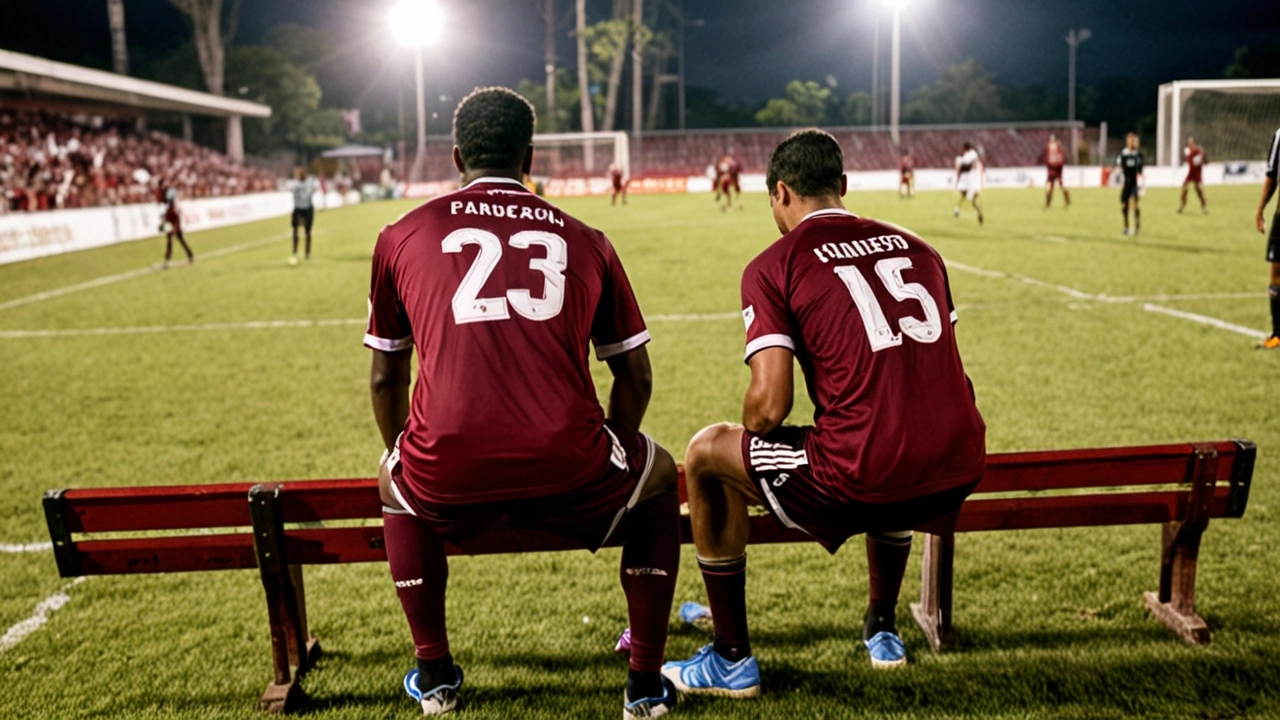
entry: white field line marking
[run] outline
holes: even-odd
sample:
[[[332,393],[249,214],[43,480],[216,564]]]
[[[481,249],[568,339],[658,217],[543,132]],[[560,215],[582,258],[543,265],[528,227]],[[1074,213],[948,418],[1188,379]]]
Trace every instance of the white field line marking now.
[[[50,299],[81,291],[116,283],[161,271],[158,266],[149,266],[103,277],[69,286],[46,291],[0,303],[0,311]],[[199,259],[215,258],[263,246],[286,239],[291,238],[291,234],[282,234],[273,237],[220,249],[200,254]],[[180,262],[173,267],[181,267],[186,263]]]
[[[67,592],[70,588],[82,582],[87,578],[82,576],[65,585],[56,593],[38,603],[32,616],[11,626],[0,639],[0,654],[14,647],[31,634],[47,623],[50,615],[65,606],[71,599]]]
[[[42,552],[52,550],[53,546],[51,542],[34,542],[36,543],[16,544],[0,544],[0,553],[15,553]]]
[[[1093,294],[1065,286],[1050,283],[1013,273],[998,272],[954,262],[948,262],[947,265],[962,271],[987,277],[1009,279],[1031,285],[1052,289],[1076,299],[1108,303],[1131,303],[1147,299],[1135,296],[1119,297]],[[1267,337],[1267,333],[1227,322],[1220,319],[1174,309],[1150,303],[1144,303],[1143,309],[1148,312],[1159,313],[1259,339]],[[1160,300],[1260,297],[1260,293],[1228,293],[1219,295],[1208,294],[1190,295],[1169,295],[1157,296]]]
[[[16,339],[149,334],[250,329],[278,329],[365,325],[368,319],[362,318],[342,319],[262,321],[252,321],[233,323],[217,323],[182,325],[115,327],[50,330],[16,330],[0,331],[0,339]],[[724,312],[726,313],[653,315],[647,319],[652,322],[695,322],[737,319],[741,317],[740,312]]]
[[[1186,320],[1211,326],[1223,330],[1236,333],[1257,339],[1264,339],[1269,335],[1267,333],[1231,323],[1215,318],[1165,307],[1148,303],[1142,306],[1145,311],[1163,314]]]
[[[994,271],[953,261],[946,261],[946,267],[985,277],[1013,280],[1025,284],[1051,289],[1075,299],[1105,303],[1120,304],[1151,301],[1162,302],[1184,300],[1223,299],[1258,299],[1267,294],[1258,292],[1210,293],[1174,294],[1159,294],[1147,296],[1112,296],[1105,294],[1094,294],[1066,286],[1051,283],[1019,274]]]
[[[1031,236],[1035,239],[1058,243],[1065,243],[1069,242],[1068,238],[1054,235],[1042,235],[1039,234]]]

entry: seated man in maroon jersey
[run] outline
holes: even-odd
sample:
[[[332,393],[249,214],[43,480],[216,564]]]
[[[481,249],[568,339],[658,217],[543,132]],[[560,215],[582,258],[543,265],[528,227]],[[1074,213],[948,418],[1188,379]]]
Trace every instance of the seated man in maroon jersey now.
[[[841,201],[846,189],[841,148],[831,134],[809,129],[790,136],[775,149],[766,172],[773,216],[783,236],[748,264],[741,283],[751,380],[744,402],[743,425],[719,424],[704,429],[691,440],[684,458],[692,528],[715,630],[714,641],[688,661],[667,663],[662,671],[681,691],[750,698],[760,693],[759,672],[748,638],[745,593],[748,505],[764,505],[782,525],[806,532],[833,554],[848,537],[865,532],[870,578],[870,603],[861,633],[876,668],[904,664],[905,650],[895,628],[895,604],[911,549],[911,528],[957,511],[985,471],[985,429],[959,355],[952,323],[956,319],[945,268],[938,252],[906,230],[846,212]],[[798,359],[815,409],[814,426],[785,426],[793,398],[793,362]]]
[[[461,174],[462,189],[424,204],[383,229],[374,249],[366,345],[374,350],[371,379],[374,414],[387,450],[380,471],[386,546],[391,573],[414,639],[418,666],[405,677],[405,688],[429,715],[453,710],[463,675],[453,662],[445,625],[446,541],[463,545],[496,524],[549,531],[593,552],[612,537],[622,540],[621,581],[627,600],[633,640],[623,716],[656,717],[675,704],[675,691],[660,675],[681,540],[672,456],[639,430],[651,391],[647,329],[622,264],[608,238],[528,191],[519,180],[531,168],[534,112],[529,103],[508,88],[482,88],[465,97],[455,112],[453,160]],[[599,405],[588,363],[590,343],[614,375],[607,413]],[[418,348],[419,378],[410,401],[410,353]]]

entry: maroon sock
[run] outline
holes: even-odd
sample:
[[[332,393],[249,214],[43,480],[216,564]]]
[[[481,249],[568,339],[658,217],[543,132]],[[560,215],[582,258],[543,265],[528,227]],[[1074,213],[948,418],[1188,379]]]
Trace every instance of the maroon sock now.
[[[706,588],[714,626],[714,650],[728,661],[735,662],[751,655],[748,631],[745,597],[746,577],[746,555],[730,560],[708,560],[697,558]]]
[[[630,669],[638,673],[653,673],[655,682],[660,683],[656,675],[662,666],[671,608],[679,565],[680,546],[679,503],[677,496],[673,493],[653,498],[631,509],[626,519],[626,533],[620,571],[621,583],[627,599],[631,633]]]
[[[896,632],[895,609],[911,550],[912,536],[898,537],[876,533],[867,533],[866,538],[870,592],[870,602],[867,616],[864,621],[864,641],[881,631]]]
[[[448,576],[448,566],[442,543],[436,533],[412,515],[401,513],[390,513],[383,510],[384,536],[390,570],[414,640],[416,657],[422,660],[435,660],[450,654],[445,619],[445,593]]]

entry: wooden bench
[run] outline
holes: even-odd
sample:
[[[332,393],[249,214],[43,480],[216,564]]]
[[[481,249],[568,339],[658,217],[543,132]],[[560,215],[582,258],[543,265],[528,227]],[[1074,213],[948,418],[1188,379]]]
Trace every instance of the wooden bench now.
[[[52,490],[44,495],[44,508],[61,576],[258,569],[267,599],[274,676],[258,704],[264,710],[287,713],[302,701],[298,680],[318,659],[320,647],[308,628],[302,565],[385,561],[380,507],[375,478],[252,484]],[[926,533],[922,601],[911,608],[934,649],[943,647],[950,636],[954,532],[1146,523],[1165,525],[1159,592],[1145,595],[1154,614],[1190,642],[1208,644],[1210,632],[1194,610],[1195,567],[1200,537],[1211,517],[1239,517],[1244,513],[1256,449],[1251,442],[1240,440],[1211,443],[991,455],[986,477],[962,509],[954,528],[922,526]],[[574,549],[572,544],[553,535],[497,528],[462,544],[445,546],[451,556]],[[752,517],[751,543],[808,541],[803,533],[786,530],[766,515]],[[690,538],[687,516],[682,523],[686,543]]]

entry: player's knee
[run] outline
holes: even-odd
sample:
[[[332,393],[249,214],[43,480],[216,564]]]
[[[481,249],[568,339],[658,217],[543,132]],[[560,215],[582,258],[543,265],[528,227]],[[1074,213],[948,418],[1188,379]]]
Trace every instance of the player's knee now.
[[[702,471],[713,465],[717,454],[717,449],[734,426],[728,423],[720,423],[703,428],[691,439],[686,450],[685,459],[686,475],[701,475]]]
[[[1272,263],[1271,265],[1270,284],[1273,288],[1280,286],[1280,263]]]

